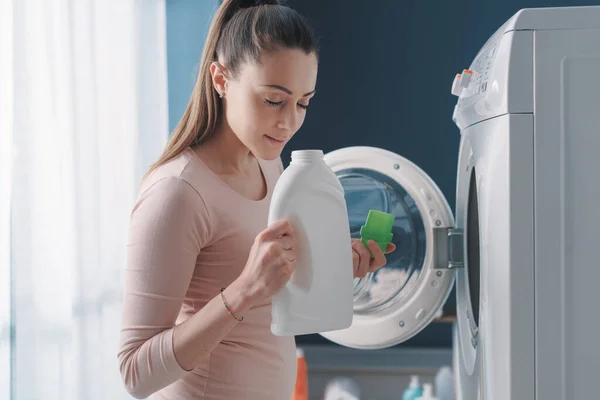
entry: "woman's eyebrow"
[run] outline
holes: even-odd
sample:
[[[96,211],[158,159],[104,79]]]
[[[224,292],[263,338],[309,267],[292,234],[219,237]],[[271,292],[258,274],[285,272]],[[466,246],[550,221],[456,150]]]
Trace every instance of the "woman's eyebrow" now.
[[[267,87],[279,90],[284,92],[288,94],[288,95],[292,95],[293,94],[292,91],[280,85],[264,85],[262,86]],[[303,95],[302,97],[305,97],[315,93],[315,90],[313,90]]]

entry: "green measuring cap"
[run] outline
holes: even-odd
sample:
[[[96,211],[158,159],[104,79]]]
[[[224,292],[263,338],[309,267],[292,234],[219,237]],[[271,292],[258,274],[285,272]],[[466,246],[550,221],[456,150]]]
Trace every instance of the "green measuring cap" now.
[[[393,215],[377,210],[370,210],[365,224],[361,228],[360,232],[361,236],[361,241],[368,247],[368,240],[374,240],[379,246],[384,253],[393,237],[392,230],[393,224],[395,219]]]

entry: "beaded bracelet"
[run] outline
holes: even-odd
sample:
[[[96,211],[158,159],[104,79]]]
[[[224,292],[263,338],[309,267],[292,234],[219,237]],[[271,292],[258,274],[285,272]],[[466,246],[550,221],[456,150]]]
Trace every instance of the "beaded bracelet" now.
[[[243,317],[239,318],[239,319],[236,317],[234,315],[230,310],[228,306],[223,292],[224,292],[225,288],[221,288],[220,293],[221,291],[221,297],[225,308],[231,316],[239,322],[241,322],[243,321]]]

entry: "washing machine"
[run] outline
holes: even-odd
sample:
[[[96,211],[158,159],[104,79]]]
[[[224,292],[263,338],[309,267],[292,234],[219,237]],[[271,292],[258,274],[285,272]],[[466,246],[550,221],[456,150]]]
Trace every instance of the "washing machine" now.
[[[354,282],[354,321],[349,329],[322,333],[325,338],[344,346],[360,349],[381,349],[407,341],[433,321],[456,284],[457,317],[455,375],[462,400],[560,400],[600,398],[596,375],[600,369],[600,347],[597,343],[600,272],[600,159],[600,7],[522,9],[496,31],[483,46],[470,65],[456,75],[450,91],[459,97],[452,117],[461,136],[457,173],[456,206],[454,214],[439,188],[422,169],[404,157],[382,149],[366,147],[342,148],[324,157],[344,187],[352,235],[357,238],[370,208],[395,214],[393,233],[397,250],[389,255],[387,267]]]

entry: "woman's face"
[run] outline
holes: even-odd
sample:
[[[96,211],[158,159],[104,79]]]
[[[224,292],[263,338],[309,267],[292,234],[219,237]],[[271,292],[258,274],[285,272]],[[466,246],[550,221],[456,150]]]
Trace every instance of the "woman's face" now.
[[[241,66],[239,74],[233,79],[217,76],[223,71],[218,71],[218,66],[213,66],[213,80],[217,88],[223,95],[223,99],[226,122],[242,143],[256,156],[262,159],[271,160],[278,158],[284,146],[303,124],[306,114],[309,101],[314,94],[318,67],[317,56],[313,53],[307,54],[300,49],[282,49],[272,52],[262,52],[259,63],[247,62]]]

